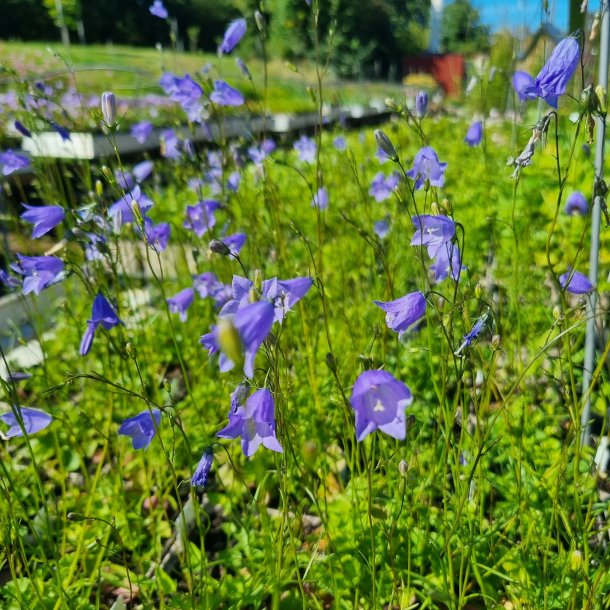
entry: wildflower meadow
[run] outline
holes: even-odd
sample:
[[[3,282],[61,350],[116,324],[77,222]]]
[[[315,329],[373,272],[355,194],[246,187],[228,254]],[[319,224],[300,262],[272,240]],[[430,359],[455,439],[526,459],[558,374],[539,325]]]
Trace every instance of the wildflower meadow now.
[[[0,312],[0,607],[4,609],[246,608],[513,609],[598,609],[610,607],[608,401],[610,397],[608,313],[610,259],[606,186],[596,149],[604,148],[606,90],[598,85],[599,37],[583,30],[561,38],[530,73],[508,61],[510,69],[481,71],[474,87],[460,99],[439,101],[431,91],[389,90],[379,125],[352,122],[327,95],[328,57],[332,52],[315,1],[302,3],[317,51],[300,91],[312,103],[311,124],[282,134],[273,129],[266,48],[269,14],[262,6],[228,23],[212,64],[187,73],[170,49],[156,93],[143,105],[130,104],[113,88],[80,94],[68,65],[64,81],[25,79],[7,63],[2,73],[14,76],[2,96],[1,117],[14,138],[1,140],[3,253],[0,269],[1,302],[12,303],[25,323]],[[42,131],[50,133],[64,150],[75,150],[77,132],[93,128],[110,150],[99,157],[56,159],[40,151]],[[599,268],[591,273],[592,220],[599,219]],[[255,65],[237,56],[246,34],[257,41]],[[149,8],[151,17],[170,24],[170,9],[157,0]],[[122,153],[122,139],[153,147]],[[594,365],[587,364],[588,332],[593,332]],[[495,106],[498,88],[505,92],[500,110]]]

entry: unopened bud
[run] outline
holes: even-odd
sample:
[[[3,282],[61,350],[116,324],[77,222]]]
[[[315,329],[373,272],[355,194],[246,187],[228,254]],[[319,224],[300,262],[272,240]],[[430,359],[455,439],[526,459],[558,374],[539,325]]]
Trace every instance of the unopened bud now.
[[[260,291],[262,288],[262,273],[260,269],[256,269],[254,272],[254,279],[253,284],[256,289]]]
[[[415,116],[419,119],[423,119],[427,111],[428,103],[428,96],[426,92],[421,91],[416,95],[415,104]]]
[[[75,522],[78,522],[86,520],[88,518],[83,515],[79,513],[73,512],[69,512],[67,515],[67,520]]]
[[[116,100],[115,96],[113,92],[105,91],[107,92],[102,93],[101,100],[101,109],[104,119],[105,124],[108,126],[113,126],[116,122]]]
[[[209,249],[214,253],[224,256],[229,256],[231,253],[231,251],[227,245],[222,241],[217,239],[212,239],[209,244]]]
[[[399,462],[398,466],[398,470],[401,476],[404,478],[407,476],[408,470],[408,466],[407,462],[403,459]]]
[[[100,180],[96,180],[95,183],[95,190],[98,197],[102,197],[103,195],[103,185],[101,181]]]
[[[217,328],[218,338],[218,343],[222,351],[231,361],[235,363],[237,368],[241,368],[243,361],[242,346],[240,336],[231,319],[224,319],[222,318],[218,320]]]
[[[104,165],[101,169],[101,172],[104,178],[110,183],[114,183],[115,179],[112,171],[109,167]]]
[[[374,131],[374,135],[377,143],[380,149],[393,161],[397,161],[398,159],[397,151],[391,141],[388,137],[383,131],[378,129]]]
[[[434,201],[431,203],[430,210],[431,215],[438,215],[440,214],[440,210],[439,206],[437,202]]]
[[[442,206],[448,215],[452,215],[452,205],[450,201],[446,198],[445,197],[442,201]]]
[[[477,283],[475,287],[475,292],[474,290],[475,296],[478,300],[481,296],[482,292],[482,288],[480,284],[481,283]]]
[[[597,96],[599,107],[598,105],[598,110],[600,113],[605,115],[607,111],[607,93],[605,88],[600,85],[598,85],[595,90]]]
[[[388,109],[394,112],[400,112],[401,108],[401,106],[392,98],[386,98],[385,100],[385,104]]]
[[[137,350],[134,344],[130,342],[128,342],[125,346],[126,353],[127,353],[129,357],[135,360],[137,356]]]
[[[499,349],[501,342],[501,337],[499,334],[495,334],[492,338],[491,343],[491,348],[495,350]]]
[[[264,16],[261,12],[257,10],[254,14],[255,20],[257,27],[261,33],[265,32],[266,25]]]
[[[583,563],[583,555],[582,551],[578,550],[574,550],[570,555],[570,567],[572,571],[578,571],[582,569]]]
[[[141,209],[137,200],[132,198],[131,203],[131,207],[137,222],[139,226],[143,226],[144,222],[142,214]]]
[[[562,314],[561,309],[557,304],[556,306],[554,306],[552,313],[553,314],[553,318],[557,321],[561,319],[562,318]]]
[[[328,367],[332,372],[336,372],[336,362],[334,356],[330,351],[326,355],[326,363]]]

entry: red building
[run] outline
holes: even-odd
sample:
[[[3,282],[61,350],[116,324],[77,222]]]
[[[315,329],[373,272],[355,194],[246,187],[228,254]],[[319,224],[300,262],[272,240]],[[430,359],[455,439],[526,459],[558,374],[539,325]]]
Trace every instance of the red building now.
[[[460,94],[465,75],[465,65],[464,56],[460,54],[427,54],[424,55],[403,58],[403,75],[418,73],[423,73],[431,75],[441,87],[446,95],[453,96]]]

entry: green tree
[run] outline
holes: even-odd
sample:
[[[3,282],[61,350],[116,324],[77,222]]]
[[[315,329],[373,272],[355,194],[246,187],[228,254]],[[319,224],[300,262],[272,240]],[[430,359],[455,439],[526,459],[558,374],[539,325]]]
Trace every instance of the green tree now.
[[[481,24],[479,12],[472,6],[469,0],[456,0],[451,4],[445,7],[442,20],[442,48],[446,52],[472,53],[487,50],[489,46],[489,29]]]

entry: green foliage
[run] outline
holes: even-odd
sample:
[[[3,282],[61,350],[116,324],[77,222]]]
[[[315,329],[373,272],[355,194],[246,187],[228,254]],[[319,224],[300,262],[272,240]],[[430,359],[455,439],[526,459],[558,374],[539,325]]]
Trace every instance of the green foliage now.
[[[469,53],[485,51],[489,48],[489,31],[487,27],[480,24],[480,16],[478,12],[472,5],[469,0],[455,0],[444,8],[442,19],[442,47],[445,52],[452,52]]]

